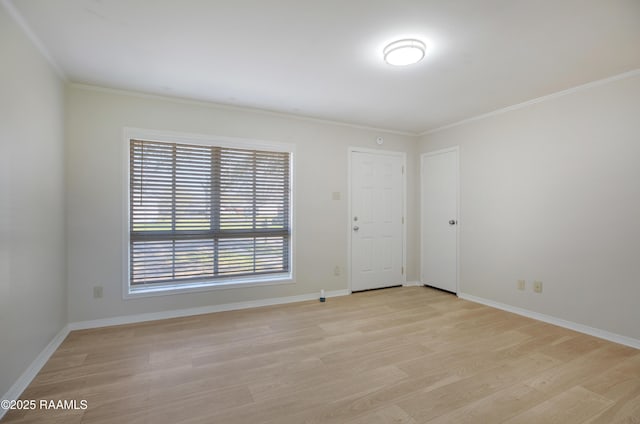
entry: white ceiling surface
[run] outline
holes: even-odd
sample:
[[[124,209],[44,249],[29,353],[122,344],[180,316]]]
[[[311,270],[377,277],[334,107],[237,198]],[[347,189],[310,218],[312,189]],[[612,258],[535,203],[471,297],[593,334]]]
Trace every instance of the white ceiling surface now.
[[[599,79],[640,68],[640,0],[222,0],[12,0],[13,5],[70,81],[268,110],[411,133],[418,133]],[[417,65],[398,69],[382,62],[382,48],[389,42],[402,37],[418,37],[431,46],[425,59]]]

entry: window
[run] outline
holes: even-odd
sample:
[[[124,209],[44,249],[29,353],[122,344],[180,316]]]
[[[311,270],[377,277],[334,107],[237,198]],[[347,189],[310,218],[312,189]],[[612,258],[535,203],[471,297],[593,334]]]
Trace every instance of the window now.
[[[291,239],[290,216],[290,152],[246,149],[208,145],[153,141],[130,138],[129,143],[129,292],[173,289],[265,280],[290,276],[290,253]]]

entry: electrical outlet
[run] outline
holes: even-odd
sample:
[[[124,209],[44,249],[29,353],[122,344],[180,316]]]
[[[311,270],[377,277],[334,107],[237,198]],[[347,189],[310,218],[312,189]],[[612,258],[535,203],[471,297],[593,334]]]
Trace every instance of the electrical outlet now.
[[[93,289],[93,297],[97,299],[103,297],[103,287],[101,286],[95,286]]]
[[[517,282],[517,286],[518,290],[525,290],[526,282],[525,280],[518,280]]]
[[[334,276],[339,276],[341,274],[341,270],[339,266],[335,266],[334,271]]]
[[[341,192],[332,192],[332,200],[341,200]]]
[[[533,284],[533,291],[536,293],[542,293],[543,289],[543,283],[540,281],[534,281]]]

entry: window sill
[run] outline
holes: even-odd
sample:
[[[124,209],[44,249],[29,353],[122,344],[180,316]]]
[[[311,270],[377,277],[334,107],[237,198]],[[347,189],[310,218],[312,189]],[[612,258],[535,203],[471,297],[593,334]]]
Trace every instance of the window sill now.
[[[209,281],[185,284],[164,285],[148,287],[132,288],[127,283],[124,293],[124,299],[130,299],[192,293],[229,289],[290,284],[294,283],[292,276],[290,275],[281,275],[269,277],[245,279],[234,279],[230,280],[213,282]]]

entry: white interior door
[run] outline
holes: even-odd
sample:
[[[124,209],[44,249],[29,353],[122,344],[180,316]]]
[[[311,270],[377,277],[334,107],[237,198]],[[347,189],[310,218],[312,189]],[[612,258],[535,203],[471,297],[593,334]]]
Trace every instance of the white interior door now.
[[[454,148],[425,154],[421,158],[421,283],[455,293],[457,293],[458,287],[458,149]]]
[[[372,153],[352,151],[351,156],[351,220],[350,224],[351,242],[351,291],[357,291],[397,285],[403,283],[403,254],[404,172],[404,156],[397,154]]]

